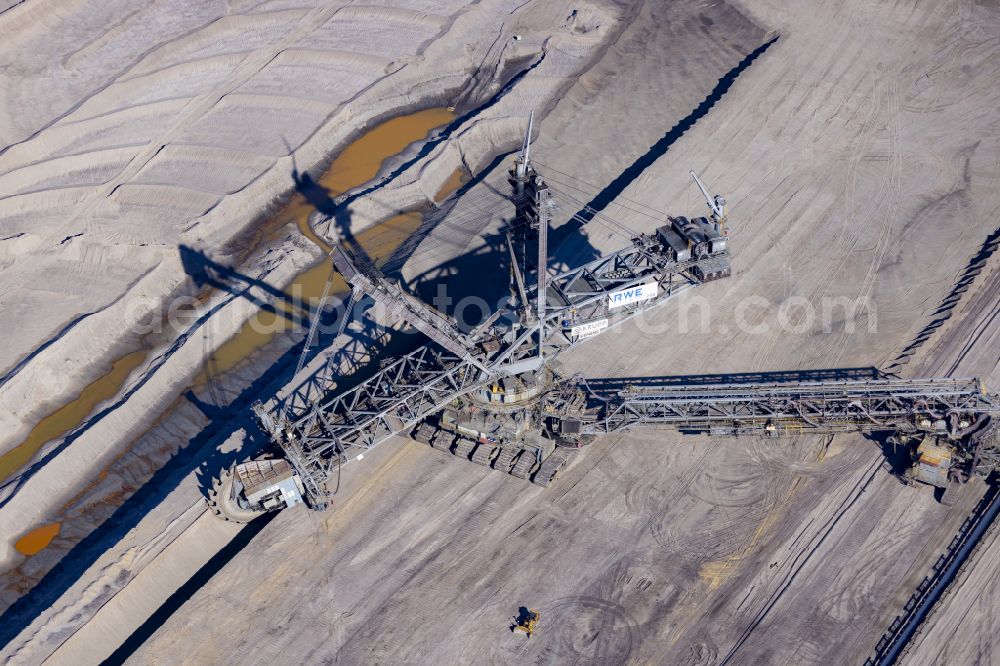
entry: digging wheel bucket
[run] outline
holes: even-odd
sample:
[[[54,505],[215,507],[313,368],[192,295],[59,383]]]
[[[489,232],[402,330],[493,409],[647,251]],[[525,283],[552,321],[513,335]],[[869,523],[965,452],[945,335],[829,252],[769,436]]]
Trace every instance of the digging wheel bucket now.
[[[263,512],[250,509],[245,509],[240,506],[234,493],[235,473],[234,468],[230,468],[221,471],[218,476],[214,478],[206,500],[210,509],[219,517],[230,522],[247,523],[260,516]]]

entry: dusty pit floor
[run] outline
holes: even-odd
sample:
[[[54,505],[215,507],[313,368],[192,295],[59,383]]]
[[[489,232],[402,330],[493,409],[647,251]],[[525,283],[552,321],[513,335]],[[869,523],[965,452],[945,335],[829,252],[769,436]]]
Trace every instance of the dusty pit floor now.
[[[281,513],[142,634],[149,639],[125,652],[137,663],[298,660],[350,663],[488,662],[837,663],[861,661],[976,498],[972,486],[950,510],[887,475],[876,445],[860,437],[773,442],[716,440],[647,432],[606,439],[592,447],[547,491],[456,461],[407,440],[392,441],[353,469],[337,509],[325,515]],[[752,1],[736,12],[724,4],[634,8],[616,13],[628,27],[545,116],[534,154],[561,197],[563,219],[576,210],[572,201],[619,197],[604,212],[629,228],[649,230],[657,224],[644,207],[690,214],[702,208],[685,175],[690,167],[730,200],[736,274],[698,291],[713,304],[705,330],[698,330],[701,311],[684,299],[562,358],[563,370],[601,377],[878,365],[912,377],[926,372],[977,375],[998,386],[996,258],[985,260],[970,288],[948,299],[994,226],[998,206],[997,9],[975,4],[944,3],[913,8],[859,3],[795,7]],[[106,655],[233,534],[200,512],[194,473],[148,500],[153,507],[73,584],[67,585],[4,650],[17,661],[37,662],[51,653],[55,664]],[[479,249],[496,220],[483,219],[471,230],[459,206],[405,267],[417,278],[472,251],[478,263],[489,251]],[[579,233],[564,232],[559,258],[569,262],[628,242],[621,228],[598,219]],[[948,648],[917,642],[912,661],[988,659],[993,632]],[[839,297],[829,325],[781,326],[780,305],[794,295],[817,306]],[[969,632],[992,621],[992,605],[959,589],[935,620],[968,612],[982,622],[958,621]],[[543,611],[541,631],[529,641],[508,632],[508,620],[523,604]],[[712,89],[747,54],[766,43],[772,29],[782,36],[730,83]],[[711,108],[690,127],[686,120],[708,95]],[[767,328],[756,333],[739,330],[739,321]],[[921,331],[943,316],[928,338]]]

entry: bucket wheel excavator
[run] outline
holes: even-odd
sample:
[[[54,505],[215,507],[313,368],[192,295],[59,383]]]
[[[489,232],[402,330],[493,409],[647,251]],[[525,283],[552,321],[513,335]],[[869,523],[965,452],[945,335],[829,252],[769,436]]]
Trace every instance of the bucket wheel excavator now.
[[[600,336],[611,335],[617,325],[702,284],[731,276],[726,201],[711,194],[692,171],[691,175],[709,205],[707,216],[668,217],[654,233],[636,235],[628,246],[568,271],[550,271],[547,240],[554,194],[530,160],[532,121],[529,117],[528,132],[507,178],[515,214],[505,237],[511,265],[510,296],[494,314],[472,330],[462,330],[453,319],[412,296],[342,244],[335,247],[330,258],[357,295],[366,295],[429,338],[426,344],[407,354],[387,360],[376,374],[347,391],[311,402],[299,410],[270,411],[258,402],[253,410],[273,444],[260,458],[233,466],[215,482],[208,501],[212,509],[223,519],[244,523],[263,513],[301,505],[324,511],[332,502],[331,484],[343,467],[394,435],[408,436],[456,458],[547,487],[581,447],[603,435],[637,428],[668,427],[690,434],[780,436],[845,432],[884,433],[909,453],[908,480],[945,488],[994,472],[1000,464],[997,433],[1000,399],[974,379],[938,378],[902,379],[854,369],[679,378],[651,377],[624,385],[621,381],[559,376],[553,362],[563,352]]]

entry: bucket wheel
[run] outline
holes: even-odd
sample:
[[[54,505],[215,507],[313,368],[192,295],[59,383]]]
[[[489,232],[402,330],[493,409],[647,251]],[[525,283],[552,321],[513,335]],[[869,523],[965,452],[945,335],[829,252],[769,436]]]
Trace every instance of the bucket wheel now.
[[[212,480],[212,487],[209,491],[206,501],[211,511],[224,520],[237,523],[248,523],[265,512],[242,508],[236,494],[236,483],[235,466],[221,471],[219,475]]]

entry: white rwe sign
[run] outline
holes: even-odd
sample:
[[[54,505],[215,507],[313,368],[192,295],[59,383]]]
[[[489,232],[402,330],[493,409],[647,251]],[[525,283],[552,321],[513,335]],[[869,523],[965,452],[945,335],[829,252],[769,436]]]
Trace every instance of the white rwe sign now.
[[[612,309],[629,305],[651,299],[656,297],[658,293],[658,283],[654,282],[639,284],[629,288],[616,291],[609,294],[609,309]]]
[[[608,319],[602,319],[585,323],[572,327],[570,332],[572,337],[578,340],[590,337],[598,334],[608,327]]]

